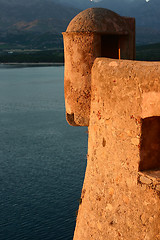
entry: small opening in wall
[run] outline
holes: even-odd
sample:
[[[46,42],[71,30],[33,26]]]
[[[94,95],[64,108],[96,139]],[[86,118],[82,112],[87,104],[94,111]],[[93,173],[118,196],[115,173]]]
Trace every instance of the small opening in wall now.
[[[121,56],[120,41],[119,36],[115,35],[102,35],[101,38],[101,57],[105,57],[110,58],[119,59],[121,58],[120,54]]]
[[[140,160],[139,171],[158,170],[160,170],[160,116],[152,116],[154,117],[149,117],[142,119],[141,134],[140,154]]]

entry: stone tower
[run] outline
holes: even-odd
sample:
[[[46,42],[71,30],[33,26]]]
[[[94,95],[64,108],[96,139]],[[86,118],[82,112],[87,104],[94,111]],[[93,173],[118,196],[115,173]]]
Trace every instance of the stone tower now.
[[[96,57],[105,57],[125,59],[135,59],[135,20],[131,18],[122,17],[115,13],[109,10],[100,8],[90,8],[78,14],[70,23],[65,33],[63,33],[64,41],[65,65],[65,93],[66,115],[67,120],[69,124],[74,126],[78,125],[83,126],[88,126],[89,123],[91,82],[91,68]]]
[[[70,23],[66,33],[64,33],[65,53],[65,91],[66,111],[67,121],[72,125],[89,126],[88,152],[87,165],[74,236],[74,240],[160,240],[160,62],[149,62],[133,61],[135,48],[134,37],[134,19],[124,18],[108,10],[102,9],[88,9],[75,17]]]

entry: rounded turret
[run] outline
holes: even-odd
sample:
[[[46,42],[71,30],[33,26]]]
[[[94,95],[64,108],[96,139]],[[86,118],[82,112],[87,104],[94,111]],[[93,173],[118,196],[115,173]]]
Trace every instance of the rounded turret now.
[[[75,126],[89,126],[91,95],[91,71],[94,61],[98,57],[104,57],[118,59],[134,59],[135,49],[135,19],[123,17],[110,10],[101,8],[90,8],[81,12],[76,16],[73,19],[69,24],[65,33],[63,33],[64,43],[65,65],[65,72],[64,83],[65,95],[66,117],[69,124]]]
[[[110,10],[102,8],[90,8],[81,12],[76,16],[73,19],[68,26],[66,32],[89,32],[111,34],[127,34],[128,32],[125,19],[116,13]]]

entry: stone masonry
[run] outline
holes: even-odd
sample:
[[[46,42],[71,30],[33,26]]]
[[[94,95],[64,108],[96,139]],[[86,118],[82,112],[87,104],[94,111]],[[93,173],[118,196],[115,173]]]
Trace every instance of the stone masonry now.
[[[79,210],[74,238],[76,240],[86,239],[103,240],[160,240],[160,173],[158,170],[150,169],[150,173],[148,172],[139,171],[140,160],[142,116],[149,118],[154,112],[154,116],[160,116],[160,110],[156,107],[158,102],[160,105],[160,63],[151,63],[97,58],[94,63],[92,70],[92,76],[91,87],[92,91],[91,98],[91,107],[89,128],[88,159],[86,173],[81,197],[82,201]],[[151,112],[147,110],[146,104],[150,105],[150,102],[144,102],[146,94],[152,95],[152,103],[156,102]]]
[[[79,13],[70,23],[65,33],[63,33],[65,58],[65,77],[64,82],[65,94],[66,118],[69,124],[73,126],[88,126],[89,122],[91,91],[91,69],[95,59],[102,56],[107,57],[127,59],[134,59],[135,55],[135,20],[131,18],[122,17],[115,13],[109,10],[100,8],[91,8]]]
[[[124,31],[123,25],[127,18],[122,18],[118,15],[108,10],[97,10],[91,9],[83,12],[70,23],[68,32],[64,33],[65,51],[65,95],[66,113],[67,121],[74,126],[88,126],[89,137],[88,142],[88,150],[87,165],[74,236],[74,240],[160,240],[160,62],[149,62],[133,61],[135,48],[134,45],[134,19],[128,19],[127,27]],[[98,41],[94,32],[95,27],[100,29],[102,23],[99,18],[93,18],[102,12],[108,20],[104,20],[105,31],[113,18],[112,26],[116,26],[114,32],[105,34],[101,32],[98,37],[102,41]],[[107,48],[101,46],[107,41],[107,38],[113,41],[113,44]],[[81,20],[83,24],[77,32],[74,31],[74,25],[76,30],[80,26],[76,24]],[[106,55],[108,50],[109,56],[105,56],[101,57],[105,51]],[[91,23],[85,22],[88,18]],[[120,20],[119,25],[116,25],[118,20]],[[120,28],[122,34],[118,34]],[[90,28],[93,21],[92,31]],[[121,43],[119,46],[119,39],[121,39]],[[113,48],[111,52],[109,47]]]

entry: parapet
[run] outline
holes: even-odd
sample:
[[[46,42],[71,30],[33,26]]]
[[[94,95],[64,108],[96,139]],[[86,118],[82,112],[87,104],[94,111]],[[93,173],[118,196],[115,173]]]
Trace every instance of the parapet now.
[[[160,240],[160,63],[152,62],[142,62],[123,60],[118,60],[103,58],[97,58],[92,68],[91,85],[92,92],[91,97],[91,104],[89,128],[88,151],[87,166],[80,204],[74,237],[75,240],[86,240],[90,239],[97,240]]]

